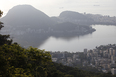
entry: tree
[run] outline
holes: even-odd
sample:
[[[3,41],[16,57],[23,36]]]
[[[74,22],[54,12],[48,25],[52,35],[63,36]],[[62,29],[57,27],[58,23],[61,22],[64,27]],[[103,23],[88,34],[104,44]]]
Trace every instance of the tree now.
[[[33,73],[36,77],[40,76],[38,77],[47,77],[47,68],[46,70],[47,65],[48,65],[50,64],[47,64],[51,62],[51,57],[50,53],[45,51],[46,50],[42,50],[35,48],[30,47],[30,48],[27,49],[28,53],[27,51],[28,59],[28,64],[31,65],[31,72],[33,72]]]
[[[5,77],[34,77],[32,76],[37,77],[47,77],[48,73],[47,75],[48,72],[47,67],[49,64],[50,62],[51,64],[51,57],[50,53],[43,50],[38,50],[40,49],[29,47],[31,48],[25,49],[20,46],[15,44],[13,44],[9,45],[5,44],[1,46],[0,47],[0,76]]]
[[[0,46],[6,44],[10,45],[12,43],[12,39],[10,39],[10,35],[4,35],[0,34]],[[2,22],[0,22],[0,31],[2,27],[4,27]],[[3,13],[0,9],[0,17],[1,17]]]
[[[0,31],[3,26],[2,24],[4,23],[0,22]],[[0,9],[0,17],[1,17],[3,13]]]

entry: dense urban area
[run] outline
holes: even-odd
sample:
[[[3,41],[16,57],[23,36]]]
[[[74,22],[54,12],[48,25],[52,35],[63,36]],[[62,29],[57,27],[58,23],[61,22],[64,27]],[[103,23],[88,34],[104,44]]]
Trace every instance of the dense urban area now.
[[[51,52],[52,57],[52,61],[55,62],[60,63],[64,65],[75,67],[77,67],[81,69],[91,71],[98,72],[102,72],[107,73],[109,72],[113,74],[113,75],[116,74],[116,62],[115,64],[116,60],[116,44],[111,45],[111,44],[107,45],[102,45],[98,47],[95,48],[97,49],[90,50],[84,49],[84,52],[80,52],[72,53],[66,51],[64,52],[59,52],[61,51],[57,52]]]

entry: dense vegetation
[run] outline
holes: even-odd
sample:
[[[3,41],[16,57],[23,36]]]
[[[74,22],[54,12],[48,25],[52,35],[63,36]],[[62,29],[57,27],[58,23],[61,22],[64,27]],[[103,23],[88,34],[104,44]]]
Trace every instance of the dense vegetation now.
[[[105,74],[97,73],[88,72],[80,70],[77,68],[70,67],[61,65],[62,64],[52,63],[51,58],[51,57],[50,53],[45,51],[46,50],[42,50],[35,48],[29,47],[31,48],[26,49],[22,47],[16,43],[12,43],[12,40],[11,40],[9,35],[0,35],[0,77],[116,77],[109,74]],[[2,22],[0,22],[0,30],[2,27]],[[0,10],[0,17],[2,13]]]

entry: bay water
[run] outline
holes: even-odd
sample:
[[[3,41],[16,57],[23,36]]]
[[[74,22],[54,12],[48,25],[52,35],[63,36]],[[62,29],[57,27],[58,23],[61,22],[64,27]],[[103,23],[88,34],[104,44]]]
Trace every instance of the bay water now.
[[[50,36],[46,41],[45,40],[43,44],[38,47],[40,49],[45,49],[47,51],[62,51],[77,52],[83,52],[83,51],[85,48],[89,50],[92,49],[93,49],[97,46],[111,44],[116,44],[116,26],[112,25],[91,25],[92,27],[96,29],[96,31],[90,34],[85,35],[81,36],[77,36],[68,38],[60,37],[56,37]]]

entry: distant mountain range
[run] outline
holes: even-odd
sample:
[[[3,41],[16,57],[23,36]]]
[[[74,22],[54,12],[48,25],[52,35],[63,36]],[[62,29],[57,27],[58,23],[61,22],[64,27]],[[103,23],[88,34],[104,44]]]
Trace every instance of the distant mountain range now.
[[[6,26],[2,29],[1,33],[4,34],[10,34],[13,39],[13,40],[17,42],[23,46],[27,46],[25,47],[32,46],[37,47],[41,44],[50,36],[56,36],[54,37],[63,36],[77,36],[86,34],[91,33],[96,30],[89,26],[93,24],[115,24],[116,17],[102,16],[98,15],[86,14],[82,14],[77,12],[69,11],[65,11],[61,13],[58,17],[50,17],[48,16],[44,13],[36,9],[30,5],[18,5],[9,10],[9,13],[8,11],[7,15],[0,19],[4,24]],[[110,20],[108,19],[112,19],[112,21]],[[108,20],[105,20],[106,19]]]
[[[107,16],[103,16],[99,14],[88,14],[84,13],[84,14],[72,11],[64,11],[57,17],[50,17],[57,22],[61,22],[59,23],[66,22],[70,22],[75,24],[86,25],[100,24],[107,25],[116,25],[116,17],[115,16],[113,17]]]

